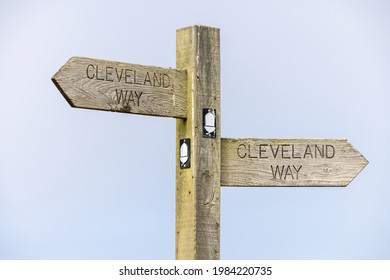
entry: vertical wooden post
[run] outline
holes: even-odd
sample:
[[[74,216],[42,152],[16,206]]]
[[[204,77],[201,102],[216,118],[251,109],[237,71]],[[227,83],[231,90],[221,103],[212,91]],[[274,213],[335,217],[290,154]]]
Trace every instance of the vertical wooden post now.
[[[177,156],[176,173],[176,259],[220,259],[220,168],[221,164],[220,115],[220,42],[219,29],[215,28],[197,25],[177,30],[176,51],[176,65],[178,69],[187,70],[187,77],[188,107],[186,119],[177,119],[176,132],[176,152]],[[204,137],[203,116],[203,109],[215,109],[216,121],[215,138]],[[190,168],[181,168],[179,159],[180,151],[180,139],[190,138]]]

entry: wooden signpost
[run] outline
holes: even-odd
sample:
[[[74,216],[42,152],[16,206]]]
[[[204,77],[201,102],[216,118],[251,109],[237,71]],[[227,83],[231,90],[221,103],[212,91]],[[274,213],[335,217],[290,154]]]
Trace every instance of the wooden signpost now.
[[[292,187],[327,186],[346,186],[369,162],[345,139],[221,139],[220,130],[220,48],[219,29],[197,25],[177,30],[176,69],[141,65],[78,57],[71,58],[51,79],[72,107],[157,116],[172,117],[177,118],[176,141],[176,259],[220,259],[220,186],[247,186],[260,187],[287,186]]]

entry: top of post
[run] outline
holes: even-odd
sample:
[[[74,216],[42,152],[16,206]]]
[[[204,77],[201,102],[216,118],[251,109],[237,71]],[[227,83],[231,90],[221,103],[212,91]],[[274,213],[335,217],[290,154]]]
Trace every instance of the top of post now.
[[[197,29],[201,28],[214,29],[220,30],[219,28],[205,25],[197,24],[195,25],[189,26],[177,29],[177,31],[188,29]]]

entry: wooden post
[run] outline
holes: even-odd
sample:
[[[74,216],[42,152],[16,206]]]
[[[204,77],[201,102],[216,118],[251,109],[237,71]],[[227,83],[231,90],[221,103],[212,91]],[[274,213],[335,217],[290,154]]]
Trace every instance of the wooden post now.
[[[176,168],[176,259],[220,259],[220,177],[221,155],[220,122],[220,44],[219,29],[215,28],[197,25],[177,30],[176,53],[176,63],[177,69],[187,70],[187,102],[188,106],[186,119],[177,119],[176,144],[177,161]],[[182,168],[180,161],[180,139],[190,139],[189,166]],[[211,112],[215,112],[215,130],[211,136],[205,136],[204,125],[205,110]]]

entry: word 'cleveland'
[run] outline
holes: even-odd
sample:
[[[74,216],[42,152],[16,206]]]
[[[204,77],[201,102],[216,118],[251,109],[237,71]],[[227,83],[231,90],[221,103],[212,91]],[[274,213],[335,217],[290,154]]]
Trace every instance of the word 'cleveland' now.
[[[117,82],[122,82],[127,84],[131,84],[145,86],[156,87],[169,88],[171,85],[171,80],[169,75],[165,73],[159,73],[139,70],[138,72],[134,69],[123,68],[119,68],[111,66],[102,66],[90,64],[86,68],[86,74],[88,79],[94,79],[102,81]]]
[[[249,158],[266,159],[270,158],[293,159],[312,159],[323,158],[330,159],[335,156],[335,149],[333,145],[306,145],[297,147],[293,144],[280,144],[276,145],[268,144],[259,144],[255,145],[245,144],[240,144],[237,149],[237,153],[238,157],[243,158]]]

